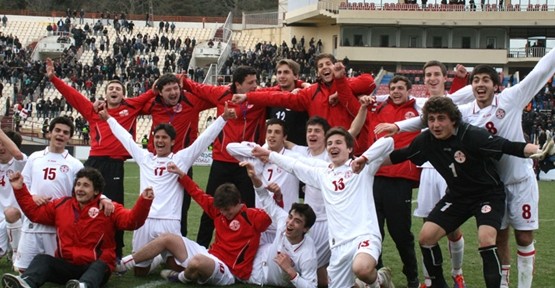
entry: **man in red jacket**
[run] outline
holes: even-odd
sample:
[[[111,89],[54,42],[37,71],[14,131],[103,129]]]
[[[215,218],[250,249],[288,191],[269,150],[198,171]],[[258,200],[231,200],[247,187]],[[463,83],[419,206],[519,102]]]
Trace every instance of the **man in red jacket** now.
[[[23,183],[23,177],[18,171],[9,178],[17,200],[25,215],[35,222],[56,227],[58,240],[58,247],[54,257],[46,254],[40,254],[35,257],[27,269],[20,277],[7,273],[3,275],[2,280],[3,287],[39,287],[48,282],[64,284],[68,287],[88,287],[97,288],[103,286],[108,280],[115,265],[115,245],[114,236],[116,229],[125,230],[133,230],[141,227],[147,218],[154,195],[151,188],[145,189],[131,210],[126,209],[120,204],[114,202],[115,210],[109,217],[100,211],[100,198],[104,185],[104,180],[99,171],[93,168],[83,168],[77,173],[72,197],[59,198],[41,206],[36,205],[32,196]]]
[[[389,233],[395,243],[403,264],[403,272],[407,279],[407,288],[418,288],[420,284],[418,278],[417,263],[414,245],[414,236],[411,231],[412,191],[413,187],[417,187],[420,176],[420,169],[409,160],[398,164],[381,167],[377,172],[374,181],[373,188],[374,200],[381,234],[383,240],[385,235],[384,226],[386,220]],[[415,98],[409,97],[412,86],[410,80],[404,76],[395,75],[388,84],[390,93],[388,99],[377,106],[372,118],[371,132],[378,123],[389,123],[414,117],[418,117],[419,113],[415,108]],[[393,135],[395,148],[402,148],[410,144],[420,132],[404,132]],[[378,268],[383,266],[381,255],[378,261]],[[384,137],[383,133],[374,136],[378,138]]]
[[[300,90],[296,94],[288,91],[255,91],[242,95],[234,95],[233,101],[237,103],[242,103],[247,100],[249,104],[259,105],[283,107],[296,111],[307,111],[310,117],[315,116],[326,118],[331,126],[339,126],[349,130],[351,123],[357,114],[360,104],[353,95],[369,95],[376,87],[372,76],[368,74],[363,74],[357,77],[348,79],[344,77],[335,79],[334,72],[336,61],[334,55],[323,53],[317,56],[315,60],[318,72],[318,82],[305,89]],[[358,155],[365,151],[370,145],[369,138],[369,122],[367,122],[356,139],[354,155]],[[339,96],[339,103],[330,100],[330,96],[334,95],[336,92]]]

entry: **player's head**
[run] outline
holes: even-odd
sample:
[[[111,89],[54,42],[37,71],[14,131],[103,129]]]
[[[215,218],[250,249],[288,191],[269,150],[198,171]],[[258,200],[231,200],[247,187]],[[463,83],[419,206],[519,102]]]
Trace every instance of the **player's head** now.
[[[344,164],[352,155],[354,144],[354,139],[348,131],[341,127],[332,127],[326,134],[326,147],[330,159],[336,167]]]
[[[154,128],[153,132],[154,138],[153,142],[155,151],[157,156],[164,157],[170,154],[175,143],[176,134],[176,130],[171,124],[167,123],[161,123]]]
[[[331,83],[334,79],[334,75],[333,70],[334,66],[337,61],[335,57],[331,54],[327,53],[319,53],[315,58],[315,63],[319,79],[325,83]]]
[[[0,163],[7,163],[12,160],[13,156],[10,152],[7,151],[4,144],[0,140]],[[4,131],[4,132],[9,139],[19,148],[21,147],[22,142],[22,138],[20,134],[16,132],[10,130],[8,131]]]
[[[102,194],[105,185],[105,181],[101,173],[97,169],[89,167],[85,167],[78,171],[75,177],[73,193],[80,205],[84,205],[90,202],[95,199],[97,195]]]
[[[225,183],[217,187],[214,196],[214,200],[213,204],[220,212],[226,219],[231,220],[238,214],[242,207],[241,200],[241,196],[239,191],[235,185],[231,183]]]
[[[314,116],[309,118],[306,124],[306,139],[308,147],[313,151],[319,151],[325,148],[325,136],[328,130],[331,128],[327,120],[319,116]]]
[[[64,150],[68,142],[73,135],[74,131],[74,125],[72,120],[64,116],[60,116],[55,118],[50,122],[49,127],[49,137],[50,143],[49,145],[51,152],[62,153]]]
[[[412,85],[411,81],[407,77],[400,75],[395,75],[390,81],[388,85],[389,89],[389,97],[395,105],[400,105],[405,103],[408,101]]]
[[[460,123],[462,118],[461,113],[457,106],[455,105],[450,97],[432,96],[426,102],[423,108],[423,121],[425,121],[432,135],[438,139],[445,140],[453,135],[455,129]]]
[[[288,218],[286,222],[286,229],[285,234],[288,239],[294,239],[300,241],[313,225],[315,223],[316,217],[315,213],[310,205],[301,203],[293,203],[288,215]]]
[[[272,118],[267,121],[266,126],[266,142],[268,146],[269,150],[278,152],[282,150],[285,144],[285,140],[287,139],[287,130],[285,122],[282,119]]]
[[[114,108],[120,105],[122,101],[125,96],[126,90],[124,85],[118,80],[110,80],[106,86],[105,89],[105,97],[107,105],[110,108]]]
[[[296,62],[290,59],[281,59],[276,65],[276,77],[278,84],[283,91],[292,91],[295,87],[295,82],[298,78],[300,69],[300,65]]]
[[[495,92],[499,89],[500,83],[499,76],[497,72],[493,67],[486,65],[477,65],[473,70],[470,76],[470,79],[473,91],[474,96],[479,106],[483,108],[490,105],[493,99]]]
[[[156,82],[156,87],[159,92],[162,99],[166,105],[173,106],[177,105],[179,101],[182,94],[182,91],[179,80],[174,74],[168,74],[170,73],[162,75]]]
[[[257,88],[257,72],[255,68],[248,66],[239,66],[234,70],[232,77],[232,88],[236,94],[237,93],[242,94],[253,91]]]
[[[435,60],[432,60],[425,63],[423,67],[424,79],[424,83],[428,91],[431,96],[441,96],[445,95],[445,83],[447,80],[447,69],[445,65],[439,61]]]

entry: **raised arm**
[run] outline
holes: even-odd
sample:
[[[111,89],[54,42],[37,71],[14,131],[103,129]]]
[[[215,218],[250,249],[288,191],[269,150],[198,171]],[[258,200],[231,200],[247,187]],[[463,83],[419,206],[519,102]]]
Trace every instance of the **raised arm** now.
[[[105,108],[99,111],[98,113],[101,119],[106,120],[111,130],[114,135],[122,144],[125,148],[132,156],[137,162],[141,162],[142,160],[149,152],[145,149],[141,149],[137,144],[130,133],[124,128],[112,117],[110,115]]]
[[[17,160],[23,160],[25,156],[24,155],[17,146],[6,134],[1,128],[0,131],[0,141],[5,149],[10,154]]]

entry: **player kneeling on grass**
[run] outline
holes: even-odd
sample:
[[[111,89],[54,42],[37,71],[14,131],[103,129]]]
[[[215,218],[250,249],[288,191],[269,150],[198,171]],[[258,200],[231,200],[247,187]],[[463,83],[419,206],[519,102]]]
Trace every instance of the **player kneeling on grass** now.
[[[23,212],[31,221],[56,227],[58,242],[58,247],[54,257],[46,254],[39,254],[35,256],[25,272],[20,276],[5,273],[2,278],[2,287],[39,287],[48,282],[64,284],[69,288],[87,287],[97,288],[106,284],[115,266],[115,245],[114,235],[117,230],[133,230],[142,226],[148,215],[154,194],[152,188],[145,188],[132,210],[126,209],[120,204],[114,203],[114,211],[110,216],[106,216],[100,209],[100,199],[104,186],[104,180],[99,171],[93,168],[83,168],[76,174],[73,192],[73,196],[60,198],[39,206],[34,202],[32,196],[23,182],[23,176],[18,172],[11,175],[10,180],[17,200]]]
[[[236,279],[245,282],[250,278],[253,266],[253,261],[259,246],[260,234],[264,232],[271,223],[269,215],[261,209],[249,208],[242,204],[239,190],[232,184],[228,183],[220,185],[216,190],[213,197],[201,190],[196,183],[173,163],[169,163],[167,167],[169,172],[175,173],[180,176],[179,181],[190,195],[214,221],[216,234],[214,243],[208,250],[203,246],[182,236],[168,233],[162,234],[132,254],[124,257],[118,267],[118,272],[133,268],[135,264],[151,259],[162,253],[170,253],[174,258],[176,263],[186,269],[180,272],[169,270],[163,270],[161,276],[170,281],[187,283],[189,282],[221,286],[234,284]]]

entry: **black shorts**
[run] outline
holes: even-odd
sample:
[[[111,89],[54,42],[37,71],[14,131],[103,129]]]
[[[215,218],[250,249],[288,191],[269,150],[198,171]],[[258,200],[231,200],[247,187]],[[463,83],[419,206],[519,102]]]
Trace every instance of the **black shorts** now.
[[[505,195],[504,190],[488,191],[484,196],[479,199],[474,200],[466,198],[462,199],[458,197],[453,197],[447,193],[435,206],[428,216],[426,220],[435,223],[444,229],[448,233],[454,231],[471,217],[475,216],[477,226],[486,225],[491,226],[498,230],[500,229],[502,220],[505,212]]]
[[[107,156],[90,156],[83,165],[87,167],[92,167],[98,169],[104,178],[105,184],[103,194],[112,200],[121,204],[124,205],[124,160],[114,159]]]

